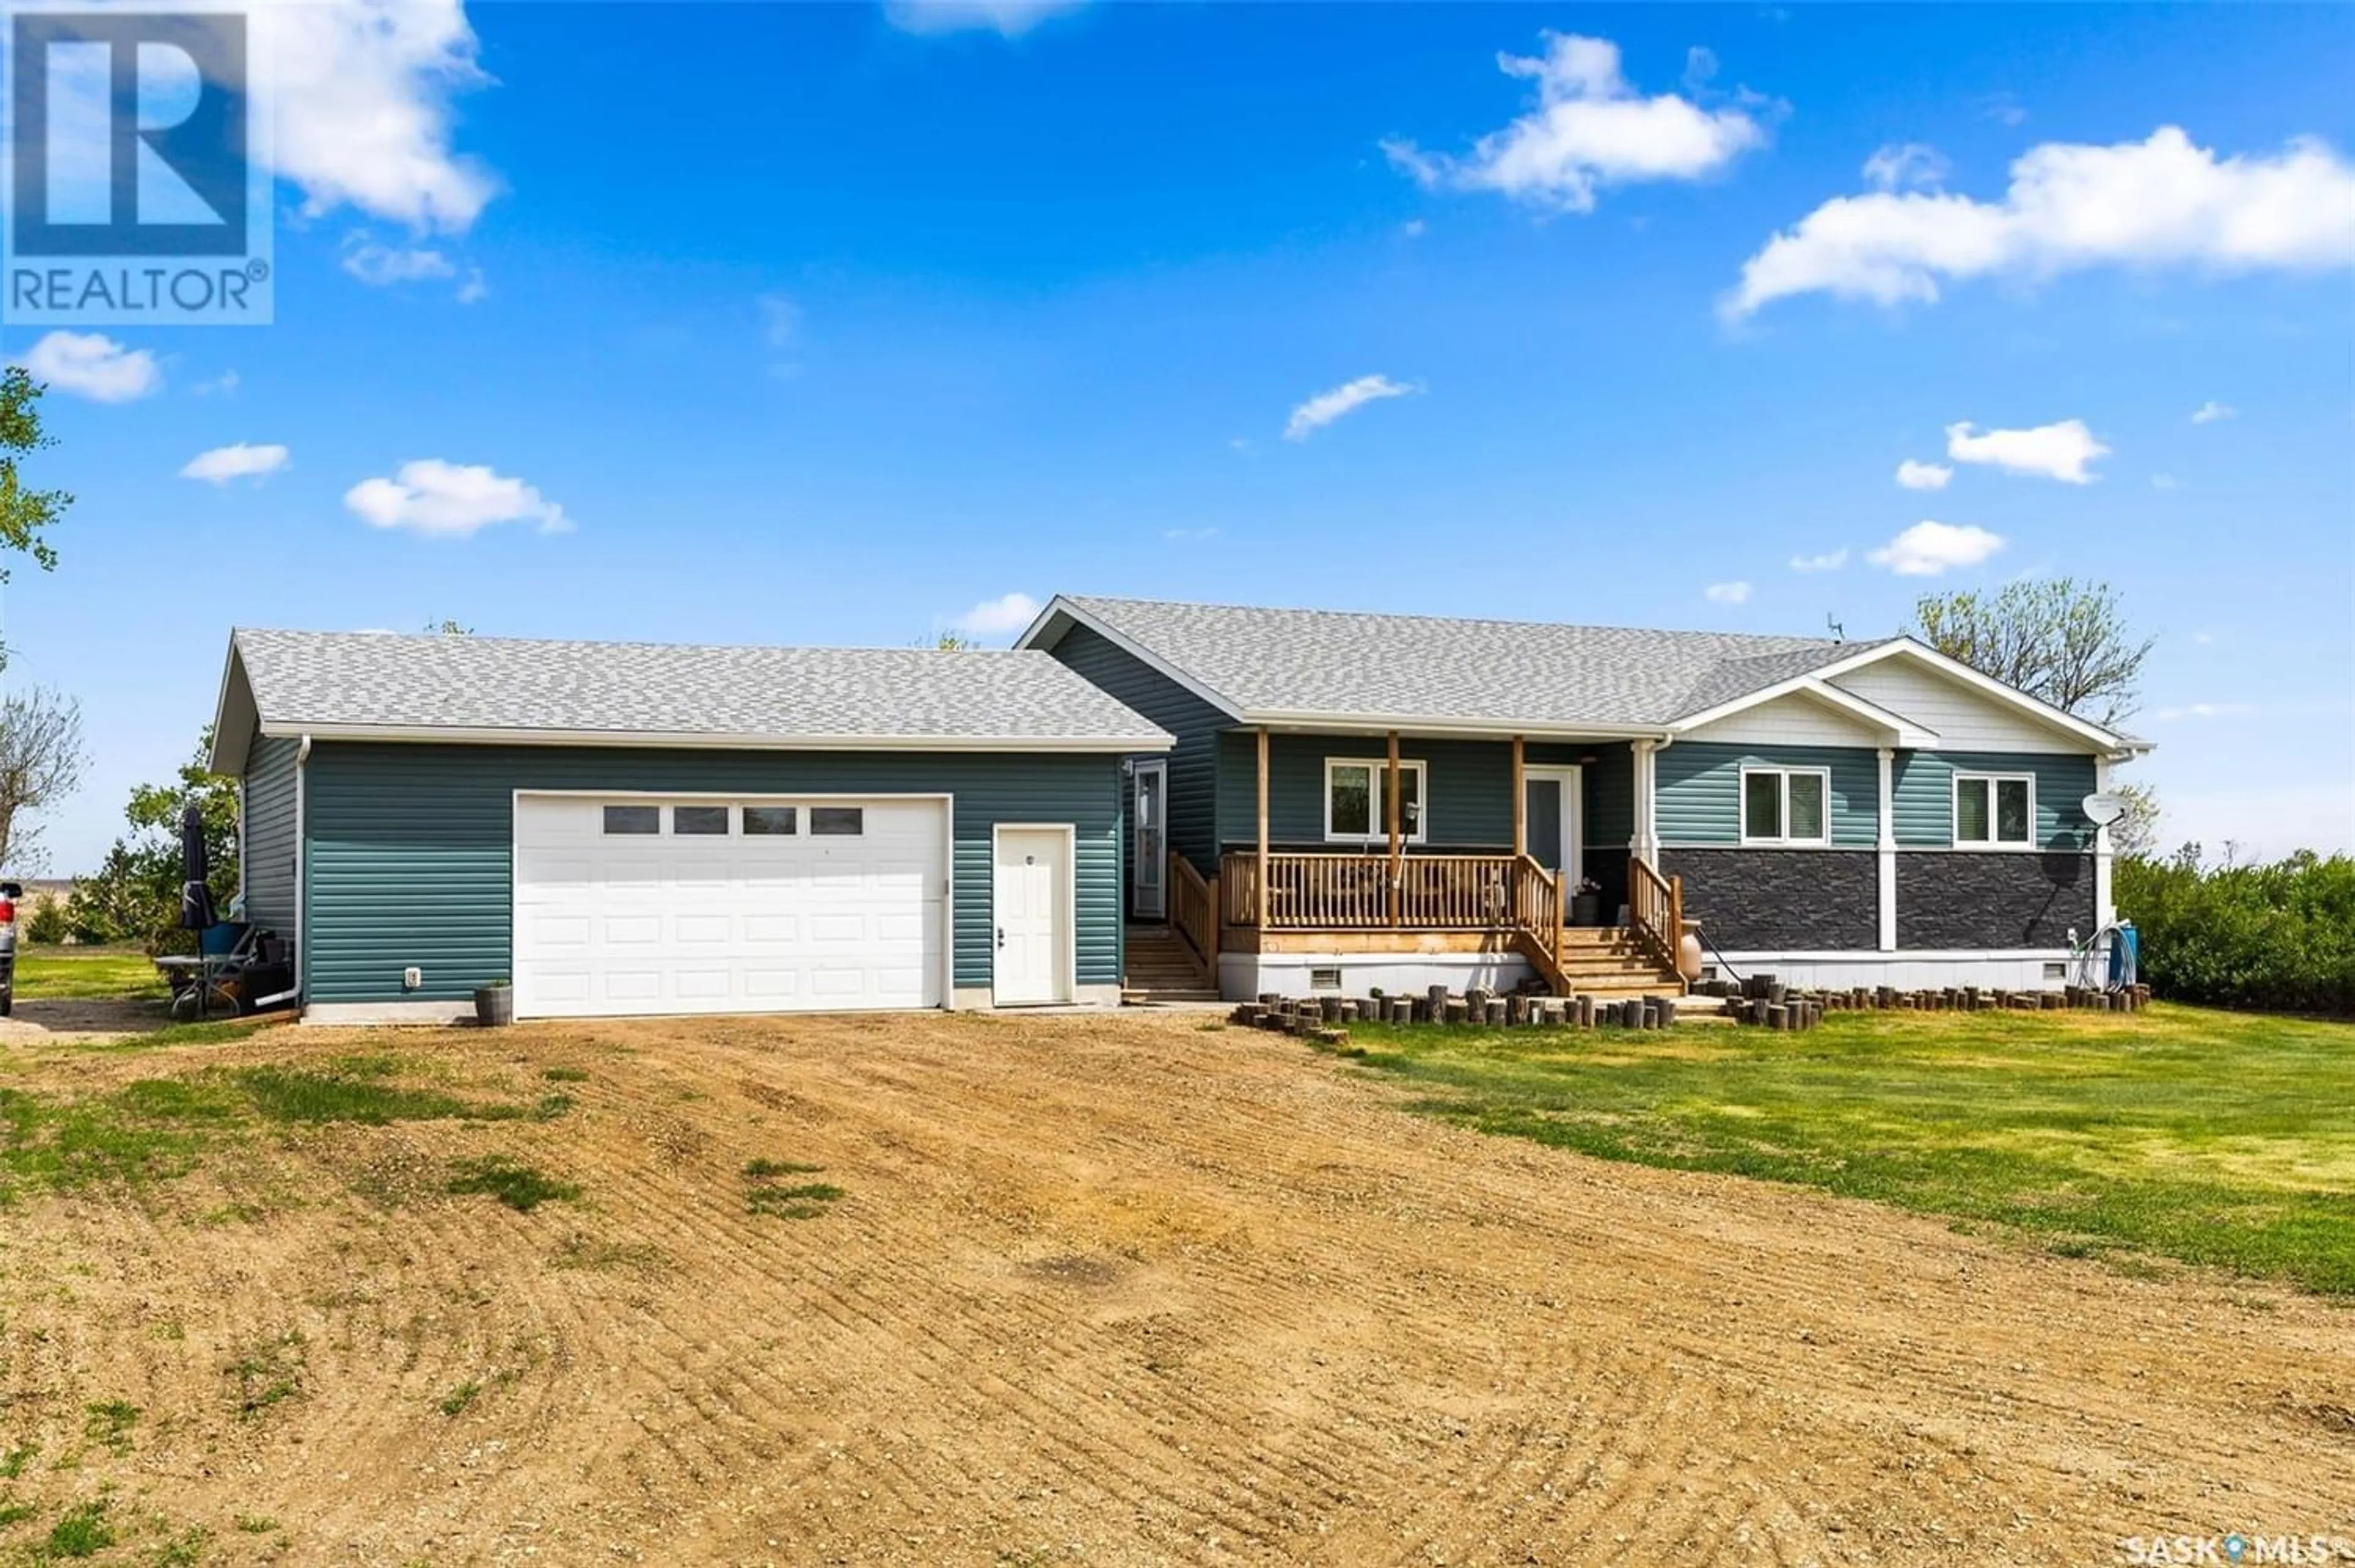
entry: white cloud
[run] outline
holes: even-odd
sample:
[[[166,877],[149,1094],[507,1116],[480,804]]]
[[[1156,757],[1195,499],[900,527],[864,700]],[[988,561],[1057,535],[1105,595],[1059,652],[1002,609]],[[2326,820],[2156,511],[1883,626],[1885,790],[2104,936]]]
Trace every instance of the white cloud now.
[[[2196,424],[2212,423],[2236,417],[2238,410],[2216,400],[2211,400],[2203,403],[2190,417],[2190,421]]]
[[[2175,477],[2168,474],[2160,473],[2150,475],[2150,485],[2155,489],[2165,491],[2173,490],[2179,487],[2179,483]]]
[[[2250,715],[2257,711],[2253,704],[2242,702],[2196,702],[2179,706],[2161,708],[2156,710],[2155,717],[2161,722],[2173,723],[2190,720],[2241,717]]]
[[[471,305],[486,297],[489,292],[484,271],[479,267],[471,267],[464,283],[461,284],[454,296],[458,304]]]
[[[1087,0],[885,0],[884,14],[890,24],[900,30],[921,35],[937,35],[968,31],[992,31],[1007,38],[1018,37],[1043,22],[1082,8]]]
[[[122,402],[146,397],[161,389],[165,380],[160,367],[150,350],[130,350],[103,334],[58,330],[45,335],[17,360],[36,380],[59,391],[101,402]]]
[[[1992,465],[2011,473],[2048,477],[2070,484],[2085,485],[2099,477],[2088,471],[2088,464],[2112,452],[2078,419],[2022,430],[1990,430],[1978,434],[1969,421],[1947,425],[1948,456],[1956,462]]]
[[[241,381],[237,369],[229,368],[215,379],[192,384],[189,389],[198,396],[220,395],[225,396],[234,395]]]
[[[1163,538],[1167,540],[1178,542],[1196,542],[1208,540],[1218,536],[1221,530],[1216,527],[1170,528],[1163,531]]]
[[[1378,374],[1361,377],[1311,397],[1292,410],[1284,432],[1285,440],[1303,442],[1313,432],[1333,422],[1368,402],[1412,394],[1418,389]]]
[[[1951,172],[1951,163],[1933,147],[1922,143],[1887,144],[1876,150],[1861,167],[1865,181],[1882,192],[1906,188],[1936,189]]]
[[[1953,469],[1945,465],[1909,459],[1901,462],[1895,473],[1896,483],[1902,487],[1913,490],[1936,490],[1944,488],[1952,478]]]
[[[757,295],[755,303],[760,315],[762,337],[769,348],[779,349],[789,347],[798,335],[804,315],[802,308],[789,296],[776,292]]]
[[[519,480],[497,475],[486,465],[454,464],[436,458],[404,463],[394,478],[372,477],[354,485],[345,496],[346,507],[372,526],[382,528],[407,528],[428,536],[465,537],[493,524],[527,522],[547,533],[570,531],[572,526],[560,507],[544,498],[535,487]]]
[[[1426,231],[1427,226],[1425,220],[1419,219],[1412,219],[1402,223],[1400,231],[1402,237],[1409,239],[1417,239],[1423,237]]]
[[[1723,605],[1739,605],[1746,603],[1752,595],[1753,586],[1747,581],[1736,581],[1708,585],[1704,590],[1704,597],[1711,603]]]
[[[1391,138],[1380,144],[1393,164],[1427,187],[1489,191],[1565,212],[1591,211],[1599,187],[1647,181],[1699,179],[1717,172],[1766,140],[1766,131],[1747,111],[1733,107],[1707,108],[1675,92],[1643,97],[1625,80],[1618,46],[1610,40],[1545,31],[1542,57],[1497,56],[1501,71],[1537,83],[1537,102],[1509,125],[1479,138],[1467,156],[1426,153],[1411,141]]]
[[[1811,556],[1793,557],[1789,563],[1792,570],[1803,573],[1816,573],[1837,571],[1845,565],[1849,556],[1849,549],[1843,547],[1833,550]]]
[[[2211,645],[2215,638],[2211,633],[2202,631],[2192,634],[2192,641],[2199,645]]]
[[[2051,143],[2035,146],[2013,164],[2007,194],[1997,203],[1938,192],[1886,190],[1832,199],[1774,238],[1744,264],[1739,285],[1721,303],[1729,317],[1744,316],[1778,299],[1815,292],[1887,304],[1937,300],[1942,283],[1998,275],[2030,281],[2098,266],[2186,267],[2218,275],[2268,270],[2328,271],[2355,260],[2355,169],[2318,139],[2294,140],[2279,155],[2222,157],[2168,125],[2143,142],[2104,145]]]
[[[305,211],[314,217],[346,206],[421,232],[464,233],[499,188],[496,178],[480,162],[453,150],[453,99],[492,82],[476,63],[476,41],[461,0],[316,0],[248,8],[256,58],[272,61],[260,79],[273,98],[275,173],[303,188]]]
[[[179,471],[181,476],[223,485],[234,479],[249,477],[260,480],[286,467],[291,454],[284,444],[252,444],[240,443],[209,450],[192,459]]]
[[[1902,531],[1886,545],[1869,553],[1871,562],[1902,576],[1935,576],[1952,569],[1979,564],[2005,547],[2005,539],[1987,530],[1972,525],[1952,525],[1924,519]]]
[[[1035,619],[1041,606],[1034,597],[1020,592],[1013,592],[975,604],[951,622],[952,628],[969,636],[1004,636],[1022,630]]]
[[[440,251],[424,247],[388,245],[362,230],[346,234],[342,248],[341,265],[346,272],[370,286],[381,287],[400,283],[447,279],[456,275],[456,265]]]

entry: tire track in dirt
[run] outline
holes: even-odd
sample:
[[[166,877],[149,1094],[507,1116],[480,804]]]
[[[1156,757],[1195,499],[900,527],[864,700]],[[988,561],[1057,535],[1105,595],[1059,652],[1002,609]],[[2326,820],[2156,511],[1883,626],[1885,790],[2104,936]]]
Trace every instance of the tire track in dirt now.
[[[2299,1411],[2355,1408],[2355,1347],[2346,1315],[2258,1285],[2170,1289],[1796,1189],[1595,1163],[1400,1114],[1396,1090],[1284,1040],[1128,1017],[677,1021],[400,1035],[399,1051],[481,1091],[528,1096],[545,1065],[587,1068],[573,1113],[554,1122],[346,1128],[269,1147],[252,1180],[342,1192],[367,1158],[436,1172],[463,1154],[506,1152],[582,1184],[584,1199],[524,1215],[421,1190],[382,1208],[346,1196],[213,1228],[102,1195],[18,1211],[46,1253],[39,1270],[0,1252],[9,1403],[0,1417],[62,1430],[86,1389],[134,1387],[160,1418],[132,1456],[94,1465],[176,1517],[217,1521],[239,1505],[282,1511],[296,1561],[779,1562],[990,1563],[1033,1554],[1101,1562],[1546,1562],[1635,1551],[1720,1562],[2103,1560],[2120,1533],[2355,1512],[2346,1437]],[[307,1333],[306,1392],[243,1423],[226,1413],[219,1357],[244,1331],[282,1320]],[[57,1061],[78,1091],[170,1066],[387,1049],[388,1037],[308,1031],[208,1052]],[[809,1222],[747,1213],[740,1167],[754,1155],[821,1163],[847,1196]],[[523,1370],[455,1417],[434,1407],[450,1385],[514,1361]],[[27,1349],[13,1326],[53,1322],[57,1340]],[[170,1318],[184,1340],[148,1339],[145,1325]]]

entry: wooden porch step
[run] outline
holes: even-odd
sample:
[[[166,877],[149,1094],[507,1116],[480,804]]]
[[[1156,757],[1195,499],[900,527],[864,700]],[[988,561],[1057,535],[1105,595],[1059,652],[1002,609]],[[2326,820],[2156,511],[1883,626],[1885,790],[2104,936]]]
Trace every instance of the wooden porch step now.
[[[1159,925],[1131,925],[1125,931],[1125,957],[1122,996],[1124,1005],[1135,1006],[1216,1003],[1221,999],[1214,981],[1197,965],[1191,951],[1169,927]]]

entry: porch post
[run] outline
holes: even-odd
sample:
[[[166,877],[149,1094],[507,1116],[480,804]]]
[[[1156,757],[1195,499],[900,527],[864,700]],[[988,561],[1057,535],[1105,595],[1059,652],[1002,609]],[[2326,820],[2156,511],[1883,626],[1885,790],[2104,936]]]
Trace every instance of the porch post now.
[[[1400,925],[1401,913],[1402,848],[1401,785],[1401,745],[1399,732],[1391,730],[1387,739],[1386,814],[1391,864],[1387,903],[1389,923],[1394,928]]]
[[[1891,953],[1897,948],[1898,930],[1897,846],[1893,823],[1893,750],[1885,746],[1878,749],[1879,781],[1878,882],[1878,949]]]
[[[1513,853],[1517,859],[1527,855],[1527,808],[1524,738],[1517,734],[1512,741],[1512,793]]]
[[[1268,927],[1272,889],[1270,860],[1270,731],[1263,725],[1257,734],[1256,796],[1257,833],[1257,897],[1255,901],[1256,925],[1263,933]]]

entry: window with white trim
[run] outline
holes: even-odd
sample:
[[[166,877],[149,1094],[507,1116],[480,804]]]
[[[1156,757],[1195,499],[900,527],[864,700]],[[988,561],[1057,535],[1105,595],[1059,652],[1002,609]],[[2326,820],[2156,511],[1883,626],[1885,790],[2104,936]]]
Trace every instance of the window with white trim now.
[[[1358,842],[1387,842],[1389,832],[1387,789],[1389,766],[1386,761],[1327,758],[1325,766],[1325,838],[1329,841]],[[1400,765],[1400,823],[1402,840],[1412,844],[1424,842],[1425,764],[1418,761],[1402,761]]]
[[[2035,780],[2032,774],[1973,774],[1957,773],[1954,780],[1954,842],[1957,848],[2032,848],[2035,841]]]
[[[1820,768],[1744,768],[1741,775],[1742,842],[1746,846],[1821,846],[1829,844],[1829,772]]]

